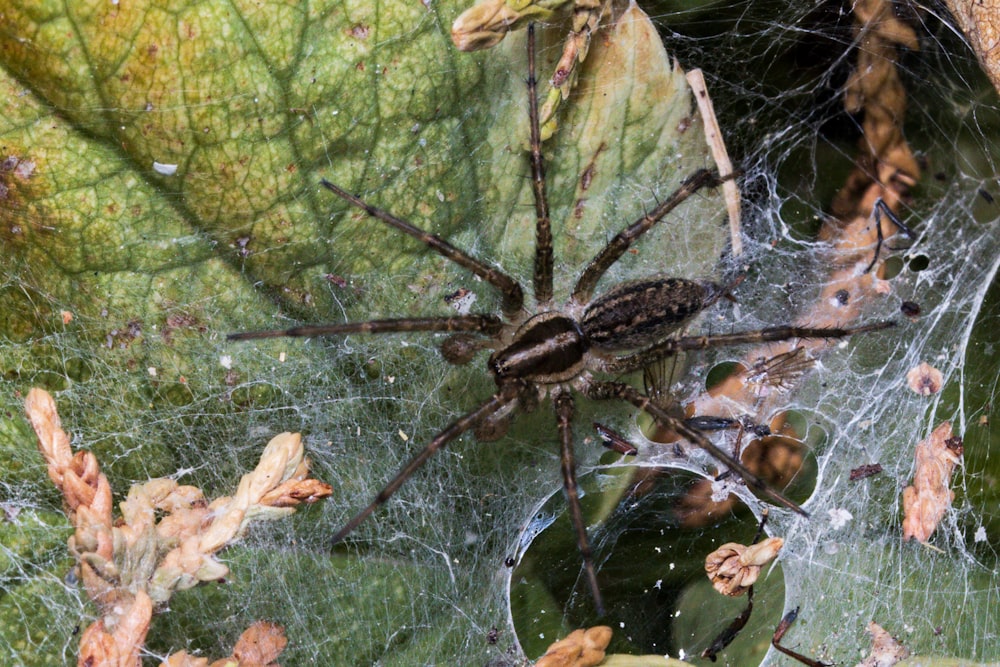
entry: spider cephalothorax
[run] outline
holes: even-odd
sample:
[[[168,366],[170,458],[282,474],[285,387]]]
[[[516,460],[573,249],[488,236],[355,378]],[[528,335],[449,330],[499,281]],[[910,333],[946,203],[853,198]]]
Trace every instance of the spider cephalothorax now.
[[[596,374],[617,376],[644,368],[679,352],[726,345],[804,338],[834,338],[887,327],[892,323],[879,323],[853,328],[807,328],[788,326],[711,336],[685,336],[677,334],[692,318],[729,291],[714,284],[660,275],[618,285],[595,297],[593,292],[600,279],[638,239],[695,191],[723,180],[713,173],[701,169],[685,180],[673,195],[611,239],[581,272],[569,298],[561,307],[553,303],[553,250],[539,132],[532,30],[529,25],[528,49],[529,77],[530,158],[536,213],[536,245],[533,279],[533,304],[526,307],[524,290],[518,282],[498,268],[324,180],[321,185],[374,218],[418,240],[431,249],[492,285],[501,294],[501,318],[493,314],[474,314],[449,317],[407,318],[300,327],[285,330],[231,334],[230,339],[363,333],[450,332],[440,348],[444,359],[453,364],[471,363],[480,351],[492,350],[486,366],[498,390],[442,430],[392,478],[372,502],[350,519],[333,537],[333,543],[339,542],[385,502],[437,451],[469,430],[484,440],[502,436],[510,420],[521,411],[533,411],[546,396],[552,400],[560,444],[563,483],[588,582],[599,614],[603,613],[600,592],[577,492],[572,425],[575,409],[574,392],[595,400],[620,400],[647,412],[653,419],[709,453],[740,476],[753,489],[798,512],[805,513],[693,427],[667,412],[647,395],[619,380],[597,380]]]

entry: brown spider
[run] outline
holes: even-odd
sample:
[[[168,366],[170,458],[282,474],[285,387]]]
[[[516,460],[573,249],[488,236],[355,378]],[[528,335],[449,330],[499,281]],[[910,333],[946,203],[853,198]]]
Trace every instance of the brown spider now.
[[[647,231],[698,189],[719,184],[723,179],[705,169],[695,172],[666,200],[615,236],[583,269],[566,304],[553,304],[553,247],[539,132],[533,27],[528,28],[528,85],[530,132],[530,160],[536,216],[536,246],[533,277],[534,307],[526,307],[523,287],[509,275],[459,249],[442,239],[366,202],[324,179],[321,185],[378,220],[424,243],[427,247],[493,285],[502,296],[501,315],[478,314],[450,317],[406,318],[299,327],[283,330],[229,334],[230,341],[283,336],[321,336],[363,333],[450,332],[440,347],[444,359],[453,364],[468,364],[481,349],[493,350],[486,365],[498,388],[494,394],[444,428],[392,478],[372,502],[350,519],[332,538],[333,545],[341,541],[399,489],[434,453],[471,429],[481,440],[502,437],[517,410],[532,411],[547,394],[553,401],[561,449],[561,465],[564,488],[585,571],[598,613],[603,615],[603,606],[577,490],[573,444],[574,390],[591,399],[626,401],[704,450],[741,476],[748,486],[805,516],[805,512],[696,430],[675,417],[633,387],[620,381],[595,379],[594,373],[616,376],[635,371],[679,352],[720,346],[801,338],[835,338],[892,326],[891,321],[850,328],[806,328],[790,326],[712,336],[670,336],[728,291],[714,284],[660,275],[621,284],[594,298],[593,290],[604,273]]]

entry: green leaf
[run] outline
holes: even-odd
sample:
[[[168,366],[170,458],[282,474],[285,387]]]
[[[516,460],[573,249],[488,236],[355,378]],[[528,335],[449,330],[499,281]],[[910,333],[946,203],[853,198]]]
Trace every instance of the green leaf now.
[[[8,462],[4,501],[14,506],[60,507],[20,413],[20,396],[36,384],[55,390],[64,424],[79,446],[95,451],[119,498],[132,482],[174,474],[212,495],[230,493],[272,433],[299,429],[309,437],[316,476],[336,485],[332,502],[299,512],[284,528],[264,528],[249,537],[258,548],[285,554],[276,562],[232,563],[236,601],[207,601],[184,606],[179,600],[152,638],[158,651],[188,649],[224,656],[240,630],[264,615],[288,628],[288,663],[395,664],[487,656],[512,645],[509,633],[498,649],[485,644],[485,628],[506,623],[497,573],[534,490],[559,482],[553,420],[546,409],[498,446],[456,442],[356,533],[354,545],[335,558],[325,552],[335,528],[372,497],[416,449],[491,389],[480,359],[471,369],[445,368],[428,336],[321,342],[226,343],[224,333],[287,323],[449,313],[442,297],[462,287],[478,294],[477,310],[494,311],[498,295],[414,241],[383,227],[317,185],[324,177],[500,266],[530,287],[535,218],[527,166],[526,59],[523,33],[488,54],[463,55],[452,47],[448,28],[465,4],[392,1],[298,5],[206,2],[11,4],[3,11],[0,226],[5,252],[0,297],[4,410],[0,456]],[[556,243],[557,298],[564,298],[583,263],[616,232],[670,192],[689,171],[706,164],[707,149],[684,84],[649,25],[632,19],[592,50],[593,72],[586,74],[558,136],[545,146]],[[25,580],[7,580],[0,607],[9,618],[31,600],[48,611],[26,635],[6,623],[0,644],[27,665],[75,653],[74,629],[90,619],[57,585],[39,588],[34,579],[63,580],[65,561],[45,554],[18,556]],[[605,283],[662,271],[710,277],[723,242],[718,198],[699,196],[610,273]],[[543,29],[539,47],[544,70],[558,57],[562,30]],[[405,573],[388,596],[380,585],[387,569]],[[329,623],[301,622],[331,613]],[[231,632],[199,632],[222,624]]]

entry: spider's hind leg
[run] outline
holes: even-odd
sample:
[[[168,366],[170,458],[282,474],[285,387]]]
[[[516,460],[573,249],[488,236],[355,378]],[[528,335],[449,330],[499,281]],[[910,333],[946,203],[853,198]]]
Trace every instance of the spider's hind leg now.
[[[502,309],[505,315],[513,317],[520,311],[523,304],[523,291],[519,283],[507,274],[458,248],[436,234],[432,234],[389,212],[371,205],[359,197],[324,179],[319,183],[347,202],[366,212],[369,216],[385,224],[414,238],[450,261],[468,270],[478,277],[494,286],[502,295]]]
[[[713,443],[699,431],[690,427],[682,420],[675,418],[633,387],[621,382],[595,382],[587,380],[580,388],[592,400],[623,400],[644,411],[660,424],[672,430],[693,444],[703,449],[724,465],[738,474],[750,488],[769,497],[776,502],[808,518],[808,513],[797,504],[774,489],[740,462]]]
[[[440,449],[469,430],[474,428],[515,401],[517,396],[517,388],[513,385],[508,385],[486,400],[473,410],[467,413],[452,423],[439,433],[397,473],[394,477],[376,496],[368,505],[352,517],[332,538],[331,547],[336,545],[355,529],[377,509],[392,497],[401,486]]]
[[[589,586],[594,600],[598,617],[604,615],[603,600],[597,580],[591,547],[586,528],[580,503],[575,471],[575,461],[572,436],[572,419],[575,412],[575,407],[571,392],[559,389],[553,397],[561,446],[561,466],[564,483],[564,489],[572,523],[577,534],[577,540]]]

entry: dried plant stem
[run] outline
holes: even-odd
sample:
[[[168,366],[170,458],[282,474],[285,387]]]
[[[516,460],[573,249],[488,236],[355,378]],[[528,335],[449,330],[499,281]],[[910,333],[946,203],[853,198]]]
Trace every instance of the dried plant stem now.
[[[702,69],[693,69],[685,75],[699,109],[703,121],[705,137],[711,151],[720,176],[725,178],[722,184],[730,224],[731,252],[736,257],[742,256],[741,220],[740,195],[735,179],[726,177],[734,173],[733,166],[728,154],[711,98],[708,93]]]

